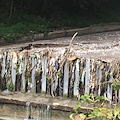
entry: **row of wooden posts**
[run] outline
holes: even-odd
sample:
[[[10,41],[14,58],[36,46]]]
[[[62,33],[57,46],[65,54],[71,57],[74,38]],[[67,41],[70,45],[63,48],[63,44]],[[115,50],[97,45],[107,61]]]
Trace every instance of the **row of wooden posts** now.
[[[116,71],[111,64],[101,60],[97,60],[86,58],[81,58],[77,57],[71,60],[67,59],[65,61],[59,73],[58,71],[60,66],[60,62],[62,58],[60,56],[56,58],[51,56],[49,56],[49,54],[41,52],[35,52],[29,53],[28,51],[26,52],[5,51],[1,53],[0,58],[1,65],[0,70],[1,74],[0,83],[0,87],[2,91],[6,90],[13,91],[30,92],[32,93],[49,94],[53,96],[53,97],[57,96],[66,97],[75,97],[79,98],[82,95],[86,93],[90,94],[94,94],[96,96],[104,95],[108,99],[113,102],[115,97],[115,92],[111,83],[116,76],[116,74],[120,74],[118,72],[119,67],[116,67]],[[118,92],[117,90],[117,95],[118,101],[120,98],[120,90]]]

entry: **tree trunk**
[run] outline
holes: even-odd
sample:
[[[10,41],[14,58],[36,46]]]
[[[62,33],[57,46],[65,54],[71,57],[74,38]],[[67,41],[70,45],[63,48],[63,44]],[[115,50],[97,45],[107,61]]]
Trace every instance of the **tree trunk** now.
[[[13,13],[13,2],[15,1],[12,0],[10,6],[10,10],[9,17],[10,19]]]

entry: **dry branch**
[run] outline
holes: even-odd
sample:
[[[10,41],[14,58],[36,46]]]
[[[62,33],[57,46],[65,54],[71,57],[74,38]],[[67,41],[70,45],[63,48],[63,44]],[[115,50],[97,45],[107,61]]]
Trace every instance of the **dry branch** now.
[[[67,51],[65,56],[61,62],[60,65],[60,69],[59,67],[58,73],[61,71],[62,67],[66,60],[69,54],[70,50],[72,46],[72,43],[74,39],[78,33],[77,31],[73,36],[71,40]]]

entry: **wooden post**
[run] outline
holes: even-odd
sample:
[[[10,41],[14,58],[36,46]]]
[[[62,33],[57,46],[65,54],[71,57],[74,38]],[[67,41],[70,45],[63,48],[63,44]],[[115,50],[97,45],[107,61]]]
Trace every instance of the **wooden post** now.
[[[102,78],[102,71],[99,65],[98,66],[96,72],[97,85],[98,83],[99,85],[98,86],[98,90],[96,94],[96,95],[100,96],[101,92],[101,87],[100,83]]]
[[[15,91],[15,87],[16,77],[16,73],[15,64],[12,59],[12,77],[13,89],[14,87],[13,91]]]
[[[68,96],[68,89],[69,75],[69,64],[68,66],[67,61],[64,66],[64,78],[63,91],[63,96],[66,97]]]
[[[32,57],[32,67],[34,67],[34,68],[32,69],[32,88],[31,91],[32,93],[36,93],[36,80],[35,80],[35,71],[36,71],[36,67],[35,64],[37,63],[37,59],[33,57]],[[34,66],[35,66],[35,67]]]
[[[107,86],[107,96],[109,100],[112,100],[112,86],[113,85],[109,84]],[[111,68],[109,81],[112,82],[112,70]]]
[[[95,62],[93,58],[91,61],[91,66],[90,70],[91,68],[90,73],[90,77],[91,89],[91,93],[94,94],[94,86],[95,88],[94,81],[94,75],[95,73],[94,68],[95,70],[94,62]]]
[[[77,58],[76,64],[75,75],[74,88],[74,97],[77,97],[79,92],[78,90],[79,88],[78,89],[79,83],[79,64],[80,60],[78,59]]]
[[[100,96],[101,92],[101,87],[100,83],[102,78],[102,71],[99,66],[98,71],[98,80],[97,80],[99,84],[98,89],[98,96]]]
[[[88,59],[90,58],[86,59],[86,71],[85,84],[85,93],[88,93],[89,95],[89,87],[90,75],[90,59]]]
[[[85,69],[84,67],[82,74],[81,80],[82,84],[86,84],[84,83],[85,73]]]
[[[3,54],[2,66],[1,77],[4,78],[5,72],[5,55]]]
[[[116,89],[115,91],[115,103],[117,106],[117,100],[118,96],[117,92],[118,93]]]
[[[120,88],[118,92],[118,98],[120,104]]]
[[[5,61],[6,57],[5,53],[3,53],[2,58],[1,67],[2,65],[1,76],[1,81],[0,82],[1,86],[0,84],[1,90],[5,90],[6,85],[5,76],[5,67],[6,63],[5,65],[6,61],[6,59]]]
[[[43,56],[42,63],[42,93],[46,93],[46,80],[47,66],[47,56]]]
[[[22,79],[21,88],[21,92],[25,92],[26,82],[25,77],[26,65],[26,59],[25,57],[22,63]]]

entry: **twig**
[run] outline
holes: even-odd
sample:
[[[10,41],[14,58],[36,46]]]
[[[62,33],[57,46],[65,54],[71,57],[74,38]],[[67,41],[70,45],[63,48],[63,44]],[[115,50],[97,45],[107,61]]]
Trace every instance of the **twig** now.
[[[112,81],[107,81],[105,82],[100,83],[102,82],[100,82],[95,84],[95,86],[101,85],[104,84],[102,85],[107,84],[112,84],[114,82]],[[92,83],[94,82],[92,82],[88,84],[87,87],[92,86]]]
[[[38,63],[37,63],[29,70],[31,71],[35,68]]]

